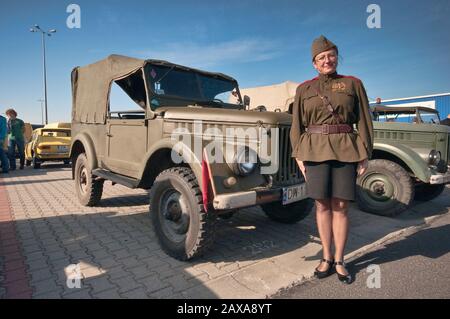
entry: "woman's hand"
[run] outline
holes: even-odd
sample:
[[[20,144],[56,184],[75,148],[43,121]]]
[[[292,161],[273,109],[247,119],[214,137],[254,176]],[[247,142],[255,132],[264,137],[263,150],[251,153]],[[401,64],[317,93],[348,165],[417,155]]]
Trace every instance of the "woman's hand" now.
[[[306,182],[306,171],[303,161],[301,161],[297,159],[296,160],[298,165],[305,179]]]
[[[360,176],[364,174],[367,170],[368,166],[368,159],[361,160],[363,161],[358,162],[357,169],[357,175]]]

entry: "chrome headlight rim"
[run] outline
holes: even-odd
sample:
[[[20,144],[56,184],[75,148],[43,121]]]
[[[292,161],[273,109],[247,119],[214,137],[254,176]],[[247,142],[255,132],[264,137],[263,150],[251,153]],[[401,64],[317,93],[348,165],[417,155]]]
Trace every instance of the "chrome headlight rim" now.
[[[437,166],[441,160],[441,151],[431,150],[428,156],[428,164],[433,166]]]
[[[234,156],[232,165],[232,169],[235,174],[241,176],[248,176],[252,174],[256,169],[258,165],[259,160],[257,154],[254,150],[247,146],[239,147]],[[246,156],[251,162],[245,162]],[[248,156],[245,155],[248,154]]]

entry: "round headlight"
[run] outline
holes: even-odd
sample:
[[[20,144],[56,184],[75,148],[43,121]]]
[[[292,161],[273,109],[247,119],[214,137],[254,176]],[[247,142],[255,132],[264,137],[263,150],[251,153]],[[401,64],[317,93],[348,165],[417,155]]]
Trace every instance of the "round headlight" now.
[[[258,161],[257,153],[253,150],[246,146],[238,149],[235,156],[233,163],[233,170],[235,174],[243,176],[247,176],[251,174],[256,169]]]
[[[429,153],[428,160],[428,164],[431,165],[435,166],[438,165],[441,160],[441,153],[439,151],[433,150]]]

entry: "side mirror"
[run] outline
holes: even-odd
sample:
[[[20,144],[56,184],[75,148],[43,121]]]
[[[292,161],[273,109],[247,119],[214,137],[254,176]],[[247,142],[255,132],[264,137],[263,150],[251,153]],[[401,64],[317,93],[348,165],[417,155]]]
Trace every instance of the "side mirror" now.
[[[248,108],[250,104],[250,97],[246,95],[244,95],[243,99],[243,103],[246,108]]]

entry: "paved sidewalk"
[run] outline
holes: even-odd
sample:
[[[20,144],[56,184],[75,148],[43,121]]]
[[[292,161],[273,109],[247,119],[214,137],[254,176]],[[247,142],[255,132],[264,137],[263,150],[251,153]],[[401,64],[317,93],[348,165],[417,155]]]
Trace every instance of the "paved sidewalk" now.
[[[230,219],[219,222],[216,242],[212,250],[204,257],[191,262],[180,262],[167,256],[159,247],[150,224],[148,213],[148,196],[146,191],[129,189],[106,182],[100,207],[88,208],[79,205],[75,194],[70,168],[48,164],[38,171],[30,168],[0,176],[0,298],[230,298],[263,298],[311,276],[321,254],[319,241],[313,215],[295,225],[283,225],[270,221],[259,208],[244,209]],[[418,205],[395,219],[380,217],[363,213],[351,206],[351,229],[347,259],[368,249],[374,242],[386,240],[410,227],[422,224],[428,219],[447,213],[450,202],[450,192],[447,188],[445,193],[434,201]],[[66,267],[77,264],[82,275],[81,288],[68,288],[67,279],[73,269]]]

